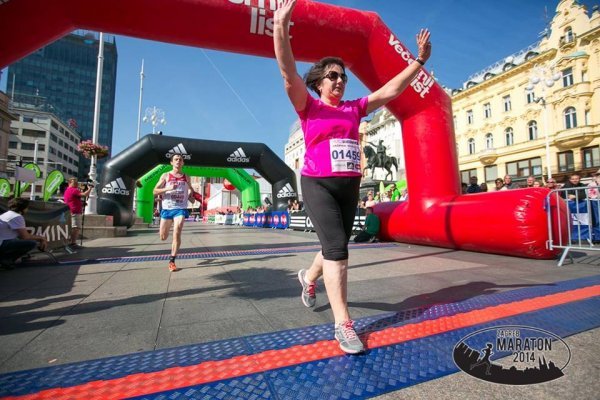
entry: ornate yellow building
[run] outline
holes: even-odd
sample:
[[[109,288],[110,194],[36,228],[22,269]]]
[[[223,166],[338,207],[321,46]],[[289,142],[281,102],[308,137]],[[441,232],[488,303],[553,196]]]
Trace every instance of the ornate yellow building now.
[[[477,175],[480,182],[493,183],[494,179],[509,174],[515,182],[524,181],[530,174],[539,179],[550,174],[560,182],[566,181],[571,173],[580,173],[584,179],[600,168],[600,12],[596,6],[589,17],[585,7],[572,0],[563,0],[558,3],[554,17],[542,40],[526,49],[516,53],[472,76],[465,83],[462,89],[452,90],[453,113],[462,182],[468,182],[468,176]]]

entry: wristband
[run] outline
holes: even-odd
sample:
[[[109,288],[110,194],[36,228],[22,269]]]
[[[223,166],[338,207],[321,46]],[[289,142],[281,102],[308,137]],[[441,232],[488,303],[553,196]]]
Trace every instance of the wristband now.
[[[421,60],[421,59],[417,57],[415,60],[417,62],[423,66],[425,65],[425,62]]]

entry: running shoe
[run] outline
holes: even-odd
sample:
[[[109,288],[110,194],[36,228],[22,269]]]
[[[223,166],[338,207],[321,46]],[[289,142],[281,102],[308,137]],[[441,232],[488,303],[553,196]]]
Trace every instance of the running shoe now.
[[[301,269],[298,273],[298,278],[302,286],[301,300],[305,306],[311,308],[315,306],[316,300],[315,290],[316,288],[316,282],[306,283],[305,277],[307,272],[305,269]]]
[[[178,271],[178,269],[175,263],[176,262],[170,261],[169,264],[169,271],[172,272]]]
[[[364,346],[353,327],[355,321],[349,320],[348,321],[335,325],[335,338],[339,343],[340,348],[347,354],[355,354],[360,353],[364,351]]]

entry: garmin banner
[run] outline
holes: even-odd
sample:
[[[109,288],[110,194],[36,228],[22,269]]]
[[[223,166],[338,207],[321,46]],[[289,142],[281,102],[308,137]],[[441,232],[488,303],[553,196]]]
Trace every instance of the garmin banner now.
[[[30,234],[44,236],[47,240],[49,249],[57,248],[65,245],[69,237],[71,215],[68,206],[62,203],[54,202],[31,201],[25,214],[26,228]],[[0,199],[0,214],[8,211],[8,199]]]
[[[194,139],[150,134],[144,137],[108,161],[105,165],[101,183],[97,186],[98,198],[97,210],[99,214],[112,215],[115,226],[132,226],[134,221],[133,196],[135,188],[135,181],[159,164],[169,164],[173,156],[181,155],[186,166],[198,166],[254,169],[272,185],[273,209],[279,211],[285,211],[289,200],[298,199],[295,173],[268,147],[261,143],[229,142]]]

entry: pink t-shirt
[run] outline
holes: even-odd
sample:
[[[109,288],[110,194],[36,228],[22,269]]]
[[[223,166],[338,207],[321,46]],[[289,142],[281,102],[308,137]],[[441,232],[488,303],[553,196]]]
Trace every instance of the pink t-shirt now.
[[[350,101],[343,101],[336,107],[329,106],[320,100],[308,95],[306,108],[298,113],[304,135],[306,150],[302,175],[315,177],[350,176],[361,176],[360,163],[359,126],[361,118],[365,116],[368,102],[368,97]]]
[[[83,209],[81,197],[81,193],[77,187],[67,187],[64,194],[64,202],[69,206],[71,214],[82,214]]]

